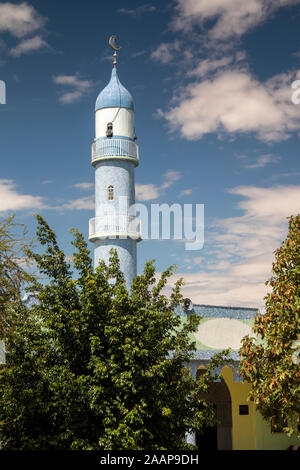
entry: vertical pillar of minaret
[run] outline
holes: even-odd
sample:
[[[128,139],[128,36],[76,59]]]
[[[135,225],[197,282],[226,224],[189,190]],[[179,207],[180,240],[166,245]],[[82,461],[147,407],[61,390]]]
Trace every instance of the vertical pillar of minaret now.
[[[95,110],[95,138],[92,148],[92,164],[95,169],[95,217],[89,221],[89,240],[94,243],[94,263],[96,267],[101,259],[108,263],[111,248],[116,248],[120,262],[120,267],[124,275],[127,287],[130,288],[133,279],[137,273],[136,244],[141,238],[140,223],[129,210],[135,203],[135,182],[134,173],[139,161],[138,148],[136,141],[134,118],[134,108],[132,96],[119,81],[115,60],[110,81],[97,98]]]

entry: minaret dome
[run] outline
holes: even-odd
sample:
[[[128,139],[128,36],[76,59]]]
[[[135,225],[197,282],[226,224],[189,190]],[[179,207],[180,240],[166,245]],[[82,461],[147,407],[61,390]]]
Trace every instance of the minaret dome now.
[[[105,108],[114,108],[112,107],[121,108],[126,108],[134,110],[134,105],[132,96],[130,93],[121,83],[118,76],[116,67],[114,67],[111,74],[111,78],[109,82],[105,88],[101,91],[97,98],[95,107],[95,111]]]

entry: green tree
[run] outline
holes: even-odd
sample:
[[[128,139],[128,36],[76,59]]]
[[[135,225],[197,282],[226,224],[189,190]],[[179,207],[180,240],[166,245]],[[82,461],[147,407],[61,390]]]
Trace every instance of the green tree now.
[[[295,430],[300,423],[300,374],[299,365],[291,361],[294,352],[293,345],[300,335],[300,215],[289,218],[289,230],[286,238],[279,249],[275,253],[275,260],[273,264],[272,277],[265,283],[273,289],[266,295],[265,314],[260,314],[255,318],[254,331],[256,338],[245,337],[240,353],[242,357],[240,370],[243,378],[251,384],[250,398],[254,401],[257,407],[265,418],[274,423],[287,422],[284,430],[290,434]]]
[[[185,449],[185,432],[199,428],[205,420],[212,420],[211,408],[198,396],[208,388],[210,370],[203,380],[196,384],[187,365],[193,354],[195,345],[190,341],[190,335],[197,327],[199,318],[191,314],[183,325],[174,310],[182,300],[180,291],[182,280],[178,281],[168,299],[162,292],[174,268],[167,269],[157,282],[152,261],[146,264],[143,274],[135,278],[130,294],[126,289],[116,253],[112,251],[109,266],[102,263],[94,270],[88,249],[82,235],[74,229],[74,249],[73,264],[77,274],[75,279],[64,253],[59,247],[54,233],[41,217],[38,215],[38,239],[45,248],[45,254],[28,253],[46,278],[44,282],[33,281],[32,289],[36,294],[39,303],[28,309],[25,305],[18,305],[18,315],[21,320],[14,336],[8,338],[7,346],[9,353],[0,384],[0,419],[5,423],[0,430],[0,439],[4,449]],[[221,357],[215,359],[215,366],[221,361]]]
[[[28,272],[24,269],[26,262],[26,257],[24,251],[29,245],[24,228],[21,224],[15,224],[13,216],[0,221],[0,339],[4,339],[9,329],[12,328],[17,320],[16,313],[15,304],[21,302],[21,295],[23,287],[30,279]]]

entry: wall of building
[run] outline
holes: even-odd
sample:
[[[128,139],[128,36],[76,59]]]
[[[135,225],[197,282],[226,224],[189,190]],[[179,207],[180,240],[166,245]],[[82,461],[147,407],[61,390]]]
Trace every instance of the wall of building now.
[[[249,385],[243,382],[235,382],[232,369],[229,367],[224,367],[222,370],[222,375],[230,391],[232,403],[232,444],[233,450],[255,450],[254,425],[254,408],[253,403],[247,401],[247,397],[250,389]],[[239,405],[248,405],[249,415],[239,415]]]
[[[95,208],[96,216],[103,216],[103,203],[107,209],[111,206],[117,214],[127,214],[128,208],[135,203],[135,189],[134,166],[131,162],[119,160],[107,160],[97,163],[95,171]],[[114,201],[108,201],[108,187],[113,185],[114,191]],[[125,204],[124,208],[120,207],[120,203]],[[119,200],[120,196],[121,197],[126,199]]]
[[[271,425],[267,421],[263,419],[262,415],[256,410],[254,423],[255,425],[255,430],[256,450],[283,450],[288,449],[290,445],[300,446],[300,439],[296,438],[298,436],[288,437],[286,433],[282,432],[277,432],[275,433],[271,431]]]
[[[99,240],[95,241],[94,246],[95,246],[94,253],[94,266],[97,267],[101,259],[108,265],[110,254],[110,250],[116,248],[120,264],[121,271],[123,272],[128,290],[130,288],[133,280],[137,274],[136,268],[137,264],[136,255],[137,251],[136,246],[136,241],[129,238],[120,240],[118,239],[111,239]]]
[[[272,433],[270,423],[266,422],[257,410],[252,402],[246,401],[250,390],[250,384],[243,382],[235,382],[233,378],[233,372],[229,366],[222,369],[222,375],[227,385],[231,395],[232,405],[232,438],[233,450],[283,450],[292,445],[300,446],[300,441],[297,436],[289,438],[286,433]],[[248,405],[249,415],[239,415],[239,405]]]
[[[106,137],[107,122],[113,122],[113,130],[114,136],[125,136],[134,139],[134,111],[130,109],[122,108],[104,108],[96,111],[95,120],[95,138],[97,139],[100,137]]]

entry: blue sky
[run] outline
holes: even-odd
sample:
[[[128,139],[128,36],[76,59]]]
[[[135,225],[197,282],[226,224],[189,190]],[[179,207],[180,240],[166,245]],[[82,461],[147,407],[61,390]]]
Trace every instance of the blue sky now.
[[[300,211],[299,157],[300,105],[292,103],[292,83],[300,79],[300,0],[175,0],[168,2],[109,2],[90,0],[75,2],[45,0],[22,2],[0,2],[0,79],[6,81],[7,103],[0,106],[0,148],[1,162],[0,185],[0,217],[16,212],[16,220],[27,225],[30,235],[34,235],[36,224],[32,214],[40,212],[57,233],[58,239],[67,254],[71,254],[69,228],[76,227],[88,237],[88,219],[93,217],[94,171],[90,164],[90,150],[94,135],[94,105],[97,95],[109,80],[112,65],[108,37],[114,33],[123,47],[118,57],[118,73],[121,81],[133,95],[136,109],[136,129],[140,151],[140,165],[136,171],[136,194],[140,203],[205,203],[205,245],[201,251],[186,251],[184,243],[176,241],[144,241],[138,245],[138,270],[149,259],[156,259],[158,272],[175,262],[179,275],[186,279],[185,294],[197,302],[206,304],[260,306],[265,292],[264,282],[269,277],[274,250],[284,238],[287,228],[286,217]]]

